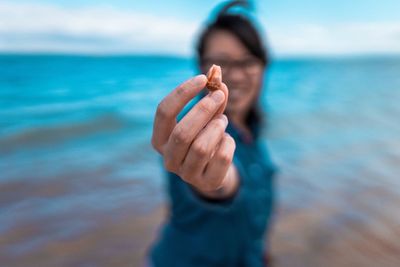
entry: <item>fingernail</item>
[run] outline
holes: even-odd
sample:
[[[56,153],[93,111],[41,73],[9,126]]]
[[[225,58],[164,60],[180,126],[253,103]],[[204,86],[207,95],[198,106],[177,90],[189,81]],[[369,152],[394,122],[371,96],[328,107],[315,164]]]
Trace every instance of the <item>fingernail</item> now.
[[[228,124],[228,120],[226,116],[227,115],[221,114],[220,113],[219,118],[223,120],[225,124]]]
[[[228,120],[226,115],[222,114],[223,118],[224,119],[227,124],[228,122]]]
[[[224,93],[220,90],[218,90],[216,91],[211,94],[211,98],[216,102],[218,103],[222,102],[224,98]]]
[[[193,83],[197,85],[199,85],[204,84],[205,80],[204,77],[206,77],[202,74],[198,75],[193,78]]]

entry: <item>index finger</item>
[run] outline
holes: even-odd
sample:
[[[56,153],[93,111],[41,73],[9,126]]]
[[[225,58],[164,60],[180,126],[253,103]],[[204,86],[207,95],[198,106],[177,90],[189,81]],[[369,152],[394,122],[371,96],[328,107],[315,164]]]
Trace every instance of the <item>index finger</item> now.
[[[152,143],[155,149],[157,149],[162,155],[163,151],[163,146],[167,143],[169,136],[176,124],[176,118],[186,104],[200,92],[205,86],[207,82],[207,79],[205,75],[202,74],[186,81],[177,87],[160,102],[157,108],[156,114],[154,122],[153,129]]]

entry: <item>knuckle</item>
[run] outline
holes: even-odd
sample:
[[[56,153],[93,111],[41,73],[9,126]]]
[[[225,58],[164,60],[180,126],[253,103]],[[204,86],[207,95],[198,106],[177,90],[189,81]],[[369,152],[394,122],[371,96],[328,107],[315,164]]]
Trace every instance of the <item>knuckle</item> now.
[[[224,153],[220,153],[217,155],[217,159],[221,164],[226,165],[230,164],[232,162],[233,156],[232,154],[223,152]]]
[[[190,142],[189,137],[185,130],[181,127],[175,127],[175,128],[172,133],[172,138],[175,143],[180,144],[188,144]]]
[[[184,172],[180,173],[180,175],[181,179],[188,183],[192,185],[196,185],[197,183],[196,179],[190,175],[191,174],[187,172]]]
[[[229,146],[233,146],[234,150],[236,147],[236,143],[234,139],[234,138],[227,134],[225,137],[226,141]]]
[[[184,84],[180,85],[176,88],[176,95],[180,97],[184,97],[188,96],[188,93],[187,86]]]
[[[208,99],[204,99],[204,101],[199,102],[199,107],[198,105],[199,110],[208,115],[214,114],[213,113],[215,109],[215,105],[210,101],[205,101]]]
[[[154,138],[154,135],[151,140],[151,144],[154,149],[158,151],[160,151],[160,149],[159,149],[157,140]]]
[[[214,122],[215,126],[214,127],[221,131],[225,131],[225,128],[226,130],[227,124],[221,119],[216,119]]]
[[[164,101],[162,101],[158,104],[156,112],[156,116],[162,118],[166,118],[169,116],[168,112],[169,114],[168,107],[167,109],[166,105]]]
[[[173,161],[168,158],[164,158],[164,166],[167,171],[174,172],[176,171],[176,167]]]
[[[207,145],[200,142],[195,142],[194,144],[193,142],[192,149],[193,151],[196,156],[202,158],[208,155],[208,150]]]

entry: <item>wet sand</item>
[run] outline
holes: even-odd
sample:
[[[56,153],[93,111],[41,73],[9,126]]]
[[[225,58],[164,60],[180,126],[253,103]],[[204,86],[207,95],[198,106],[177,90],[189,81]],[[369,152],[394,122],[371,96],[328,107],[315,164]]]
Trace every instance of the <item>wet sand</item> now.
[[[333,203],[327,203],[322,200],[314,203],[305,209],[280,208],[278,217],[272,237],[272,252],[276,266],[379,266],[400,266],[400,226],[396,207],[400,202],[400,196],[391,194],[386,190],[366,189],[356,195],[337,194],[338,202],[342,201],[347,203],[347,210],[337,206]]]
[[[300,119],[290,115],[276,118],[269,136],[271,151],[280,168],[277,188],[279,204],[271,239],[272,254],[275,261],[275,266],[321,266],[325,267],[334,266],[348,267],[359,266],[369,267],[380,266],[391,267],[400,266],[400,158],[399,125],[395,123],[393,114],[400,114],[400,110],[388,99],[376,97],[376,106],[370,105],[375,113],[366,113],[367,107],[360,108],[361,104],[349,112],[337,110],[329,116],[323,112],[315,113]]]
[[[362,184],[357,193],[343,191],[326,193],[314,191],[314,195],[304,199],[304,203],[280,202],[272,231],[271,244],[274,266],[375,266],[395,267],[400,265],[400,233],[398,207],[400,196],[387,188],[363,187]],[[81,213],[82,220],[93,223],[84,231],[53,238],[27,248],[22,245],[28,240],[47,235],[50,230],[62,222],[75,221],[72,214],[49,218],[45,222],[37,221],[18,222],[0,238],[0,257],[2,266],[39,266],[43,267],[52,266],[141,266],[148,247],[156,236],[160,223],[164,220],[167,210],[163,204],[146,211],[138,209],[133,204],[114,210],[112,214],[104,212]],[[60,189],[50,186],[51,190],[44,194],[49,197],[60,192]],[[311,189],[300,181],[296,181],[296,186],[305,190]],[[292,178],[281,176],[281,190],[284,190],[285,179]]]
[[[34,244],[29,247],[25,244],[30,240],[34,240],[41,236],[48,236],[47,227],[56,227],[61,222],[71,220],[71,216],[59,217],[43,222],[20,222],[0,237],[0,266],[18,267],[33,266],[47,267],[62,266],[141,266],[149,244],[155,236],[160,220],[164,215],[165,208],[159,207],[147,213],[140,212],[135,213],[131,206],[114,211],[112,215],[106,213],[93,216],[82,215],[86,221],[91,221],[93,226],[83,232],[67,235],[63,237],[56,237],[41,243]]]
[[[0,255],[2,266],[44,266],[42,267],[66,266],[139,266],[146,251],[145,244],[149,244],[156,229],[156,225],[159,219],[161,211],[154,211],[154,213],[144,215],[138,218],[134,216],[123,218],[118,222],[110,222],[107,216],[92,219],[100,222],[96,227],[78,236],[72,236],[68,238],[56,240],[45,245],[36,248],[29,252],[22,255],[12,255],[2,250]],[[22,239],[28,239],[39,232],[43,231],[40,225],[31,225],[27,226],[21,226],[5,235],[2,236],[2,247],[9,242],[17,242]]]

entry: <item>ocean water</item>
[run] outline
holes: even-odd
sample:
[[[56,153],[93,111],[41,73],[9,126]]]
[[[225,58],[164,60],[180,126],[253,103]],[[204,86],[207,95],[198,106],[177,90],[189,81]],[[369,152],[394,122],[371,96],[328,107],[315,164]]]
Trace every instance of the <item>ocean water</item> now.
[[[92,231],[105,221],[110,225],[129,216],[137,218],[150,212],[165,201],[160,157],[151,149],[150,141],[154,112],[159,101],[178,84],[196,74],[195,62],[191,59],[163,56],[59,56],[1,55],[0,60],[0,232],[1,258],[11,266],[18,266],[16,259],[41,260],[41,266],[51,266],[55,261],[49,253],[46,262],[38,256],[50,252],[52,244],[66,242]],[[398,236],[400,221],[398,210],[400,198],[400,104],[400,58],[395,57],[324,58],[277,59],[268,70],[262,100],[269,122],[263,136],[267,140],[272,157],[279,168],[277,191],[280,205],[275,240],[276,253],[281,266],[290,266],[304,256],[310,257],[311,248],[318,249],[324,243],[327,249],[340,243],[329,243],[327,235],[335,231],[348,236],[348,224],[364,227],[366,233],[381,234],[381,227],[386,229],[383,240],[392,244],[390,229]],[[309,245],[310,251],[288,253],[288,240],[295,240]],[[133,239],[126,239],[125,250],[136,250],[128,245]],[[317,262],[304,262],[304,266],[318,266]],[[70,257],[86,257],[71,251]],[[386,243],[380,246],[384,252],[388,253]],[[302,220],[293,215],[306,214]],[[312,247],[317,238],[319,246]],[[118,255],[114,250],[107,255]],[[309,235],[314,230],[320,234]],[[320,252],[327,257],[331,254]]]

